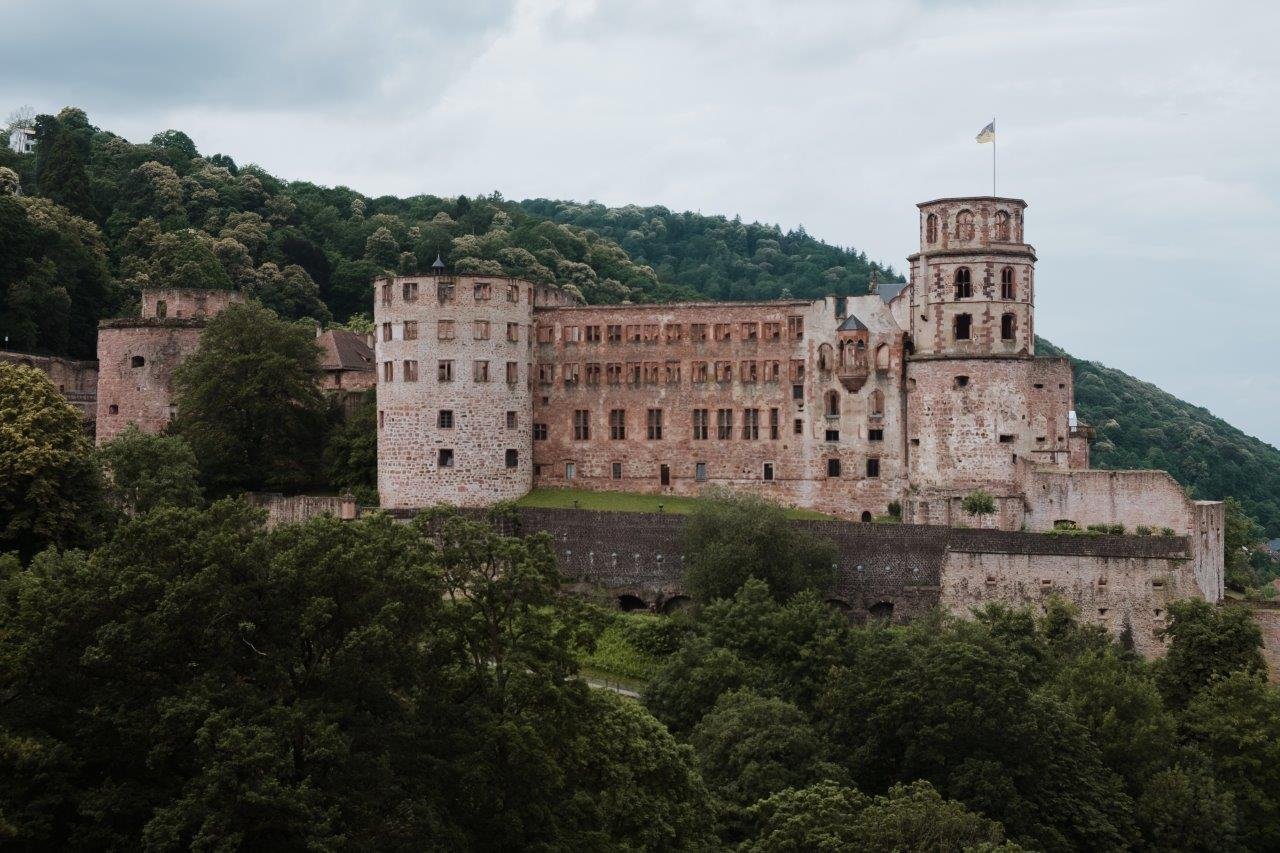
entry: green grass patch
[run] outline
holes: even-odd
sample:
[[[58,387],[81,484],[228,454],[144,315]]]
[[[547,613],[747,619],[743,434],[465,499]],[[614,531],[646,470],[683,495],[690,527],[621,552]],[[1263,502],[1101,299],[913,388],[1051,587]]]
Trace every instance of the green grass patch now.
[[[624,492],[596,491],[581,489],[541,488],[532,491],[517,501],[518,507],[569,509],[574,508],[605,511],[689,514],[706,502],[703,498],[681,496],[644,494]],[[812,510],[789,508],[784,508],[787,517],[795,519],[831,519],[826,515]]]

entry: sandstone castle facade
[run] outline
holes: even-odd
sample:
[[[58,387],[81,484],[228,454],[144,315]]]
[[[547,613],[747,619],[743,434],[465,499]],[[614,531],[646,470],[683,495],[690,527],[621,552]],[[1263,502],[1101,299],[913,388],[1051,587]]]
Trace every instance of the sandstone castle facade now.
[[[385,279],[375,289],[379,491],[383,507],[404,509],[442,502],[475,507],[523,495],[536,485],[694,495],[710,483],[763,493],[781,502],[868,522],[896,505],[906,523],[997,527],[1006,530],[1046,531],[1069,523],[1141,526],[1192,537],[1196,582],[1211,601],[1221,598],[1222,504],[1190,501],[1172,477],[1156,471],[1095,471],[1088,468],[1090,429],[1075,419],[1071,367],[1067,359],[1035,356],[1035,250],[1024,238],[1025,202],[1010,197],[944,198],[919,204],[919,251],[910,256],[909,283],[874,286],[872,294],[803,301],[586,306],[558,288],[491,276],[432,274]],[[974,516],[960,506],[978,488],[995,496],[996,513]]]

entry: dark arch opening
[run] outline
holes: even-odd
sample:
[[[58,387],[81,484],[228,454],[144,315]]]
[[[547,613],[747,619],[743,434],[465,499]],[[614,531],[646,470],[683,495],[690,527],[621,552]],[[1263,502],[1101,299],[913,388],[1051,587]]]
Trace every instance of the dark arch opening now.
[[[871,511],[863,511],[861,514],[861,521],[864,523],[868,523],[872,522],[873,518]]]
[[[690,597],[683,595],[676,595],[666,600],[662,606],[662,612],[669,615],[692,607],[693,602]]]
[[[134,368],[142,367],[145,363],[144,357],[136,355],[131,358],[131,366]]]
[[[847,613],[851,610],[851,606],[844,600],[834,598],[826,599],[826,605],[831,608],[842,613]]]
[[[872,621],[888,624],[892,621],[894,606],[892,602],[881,601],[873,605],[869,608],[869,616]]]
[[[961,267],[956,270],[954,275],[955,295],[956,299],[970,298],[972,296],[971,273],[969,267]]]
[[[637,596],[629,594],[622,594],[617,597],[617,604],[619,609],[624,612],[630,612],[648,609],[648,604]]]

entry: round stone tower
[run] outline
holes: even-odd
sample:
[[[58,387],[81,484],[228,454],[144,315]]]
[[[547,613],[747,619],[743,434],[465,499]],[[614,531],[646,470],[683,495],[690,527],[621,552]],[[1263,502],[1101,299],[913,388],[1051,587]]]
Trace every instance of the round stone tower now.
[[[499,500],[519,498],[532,487],[532,410],[530,389],[532,314],[537,286],[500,276],[450,275],[439,262],[430,274],[386,278],[375,283],[374,305],[378,420],[378,488],[383,508],[414,508],[446,503],[458,506],[485,506]]]
[[[1010,198],[970,197],[941,199],[920,204],[920,251],[908,257],[911,267],[911,334],[917,355],[1001,355],[1034,353],[1034,249],[1023,241],[1024,200]]]

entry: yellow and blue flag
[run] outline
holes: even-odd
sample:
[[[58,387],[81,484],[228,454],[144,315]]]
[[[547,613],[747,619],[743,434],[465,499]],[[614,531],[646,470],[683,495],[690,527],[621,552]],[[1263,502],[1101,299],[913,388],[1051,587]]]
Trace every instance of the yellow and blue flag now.
[[[979,132],[976,137],[976,141],[981,144],[994,141],[995,133],[994,120],[993,120]]]

